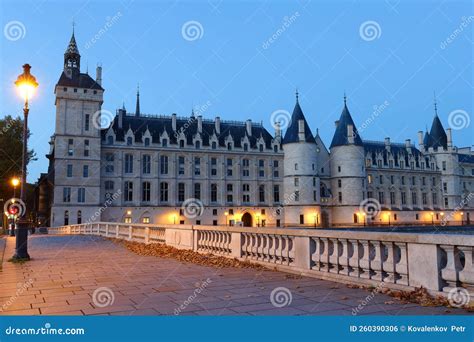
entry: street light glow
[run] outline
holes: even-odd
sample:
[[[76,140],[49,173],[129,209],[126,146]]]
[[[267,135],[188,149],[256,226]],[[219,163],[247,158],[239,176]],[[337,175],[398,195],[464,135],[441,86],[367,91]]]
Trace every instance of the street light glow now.
[[[32,98],[38,86],[38,84],[34,76],[30,72],[31,66],[28,64],[23,65],[24,72],[19,76],[15,82],[18,92],[22,99],[27,103],[31,97]]]
[[[12,178],[11,183],[13,186],[13,187],[17,187],[20,183],[20,180],[19,179],[15,177],[16,178]]]

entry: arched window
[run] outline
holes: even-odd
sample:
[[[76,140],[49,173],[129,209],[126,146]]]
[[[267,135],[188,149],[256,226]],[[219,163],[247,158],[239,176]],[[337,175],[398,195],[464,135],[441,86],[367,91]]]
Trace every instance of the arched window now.
[[[64,225],[69,225],[69,211],[66,210],[64,213]]]
[[[81,224],[82,222],[82,212],[79,210],[77,213],[77,224]]]

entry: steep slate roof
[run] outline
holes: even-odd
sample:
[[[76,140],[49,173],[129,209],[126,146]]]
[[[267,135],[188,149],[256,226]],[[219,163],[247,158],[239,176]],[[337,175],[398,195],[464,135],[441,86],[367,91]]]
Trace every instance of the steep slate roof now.
[[[299,120],[303,120],[304,122],[305,138],[305,142],[311,143],[315,143],[315,139],[311,132],[310,128],[307,122],[297,99],[291,118],[289,125],[285,133],[282,143],[285,144],[291,143],[300,142],[299,137],[299,123],[298,125]]]
[[[63,71],[57,83],[57,86],[72,87],[99,90],[103,90],[103,88],[90,76],[88,74],[80,73],[77,74],[73,73],[72,78],[67,77]]]
[[[363,141],[363,145],[365,152],[388,152],[386,147],[385,142],[369,141]],[[403,155],[408,154],[406,146],[402,143],[395,143],[391,142],[390,145],[390,152],[392,155],[399,154]],[[415,156],[422,156],[422,153],[412,144],[410,148],[411,153]]]
[[[432,141],[430,147],[435,147],[433,148],[442,147],[447,148],[447,136],[444,129],[442,124],[437,114],[436,114],[433,120],[432,127],[431,126],[430,136]]]
[[[177,144],[177,138],[182,130],[186,138],[186,144],[192,146],[193,144],[193,138],[197,133],[197,129],[198,119],[193,117],[185,118],[180,117],[176,119],[177,137],[172,128],[172,116],[136,116],[130,113],[123,117],[123,124],[121,130],[118,126],[118,116],[116,116],[111,124],[112,128],[115,133],[117,141],[123,141],[128,130],[130,127],[135,136],[135,142],[142,142],[142,137],[148,128],[152,138],[152,143],[160,143],[160,135],[166,130],[171,144]],[[241,140],[247,135],[245,122],[227,121],[221,120],[220,127],[220,134],[216,134],[220,146],[225,148],[227,136],[231,133],[235,147],[241,147]],[[261,124],[252,122],[252,134],[249,138],[250,148],[257,148],[257,140],[262,136],[265,142],[265,147],[271,150],[273,137]],[[210,139],[215,131],[215,121],[202,119],[202,146],[210,146]],[[104,141],[109,128],[101,130],[102,138]]]
[[[469,163],[474,164],[474,155],[460,154],[458,154],[458,161],[461,163]]]
[[[362,146],[363,144],[353,120],[345,102],[345,104],[336,129],[330,147],[331,148],[338,146],[349,145],[349,142],[347,136],[347,126],[352,124],[354,131],[355,135],[354,140],[354,145]]]
[[[428,131],[426,131],[424,136],[423,143],[425,148],[427,148],[431,146],[432,144],[432,139]]]

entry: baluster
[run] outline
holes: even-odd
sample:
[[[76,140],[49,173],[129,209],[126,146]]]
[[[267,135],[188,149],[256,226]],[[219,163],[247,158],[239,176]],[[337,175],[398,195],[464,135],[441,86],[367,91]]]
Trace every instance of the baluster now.
[[[395,278],[395,247],[393,242],[385,242],[382,246],[382,253],[383,251],[382,260],[383,281],[387,283],[395,283],[396,279]]]
[[[443,287],[443,291],[448,292],[453,288],[458,287],[459,281],[459,272],[462,268],[459,257],[459,254],[456,247],[452,245],[441,245],[440,247],[446,251],[447,257],[447,263],[445,268],[441,272],[442,278],[447,282],[447,286]]]
[[[321,256],[320,261],[321,259],[321,265],[320,270],[325,272],[329,272],[330,268],[329,257],[329,249],[330,247],[328,238],[320,238],[321,243]]]
[[[312,243],[314,243],[315,249],[314,247],[314,252],[311,256],[313,263],[312,269],[320,271],[320,247],[321,249],[319,238],[317,237],[313,237],[315,238],[311,238]]]
[[[341,239],[337,242],[341,244],[342,251],[338,259],[338,263],[340,267],[339,274],[348,275],[349,275],[349,256],[348,258],[349,252],[349,244],[347,240],[345,239]]]
[[[329,239],[329,248],[328,253],[330,266],[329,268],[329,272],[334,273],[338,273],[339,269],[338,261],[339,257],[339,247],[338,240],[336,239]]]
[[[396,247],[395,249],[396,253],[394,255],[395,265],[395,269],[396,273],[395,278],[396,283],[399,284],[408,285],[408,280],[409,276],[408,271],[408,260],[407,247],[406,243],[393,243]]]
[[[376,281],[381,281],[383,280],[382,269],[382,256],[381,245],[380,241],[374,241],[370,243],[370,244],[372,248],[370,266],[372,272],[371,279],[378,280]]]
[[[360,278],[370,279],[371,274],[370,273],[370,250],[369,241],[367,240],[361,240],[358,242],[360,242],[362,246],[362,251],[361,249],[362,254],[360,260],[359,259],[359,264],[361,271]]]
[[[466,288],[469,292],[472,298],[474,298],[474,255],[472,246],[459,246],[458,248],[464,255],[465,262],[464,267],[459,273],[459,279],[462,286]]]

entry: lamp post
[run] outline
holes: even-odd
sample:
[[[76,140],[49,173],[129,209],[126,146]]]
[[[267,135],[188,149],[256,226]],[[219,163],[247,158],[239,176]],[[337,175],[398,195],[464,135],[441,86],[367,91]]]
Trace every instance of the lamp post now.
[[[31,66],[28,64],[23,64],[23,73],[19,75],[15,83],[20,95],[24,101],[24,106],[23,111],[24,115],[23,136],[22,168],[20,196],[21,201],[25,202],[26,198],[25,194],[26,190],[27,164],[27,145],[29,102],[30,98],[33,96],[38,84],[34,76],[30,72]],[[16,244],[15,253],[12,259],[28,260],[30,259],[27,248],[28,236],[28,221],[23,212],[22,215],[18,220],[18,224],[16,238]]]
[[[13,187],[13,198],[16,198],[16,187],[20,184],[20,180],[16,177],[14,177],[11,179],[11,183]],[[9,224],[11,224],[11,229],[9,229],[10,236],[15,236],[15,226],[16,222],[15,218],[12,218]]]
[[[225,217],[225,222],[226,220],[225,224],[227,227],[228,223],[228,212],[227,211],[224,213]]]
[[[461,227],[463,224],[463,219],[464,213],[462,212],[460,212],[461,220]]]

